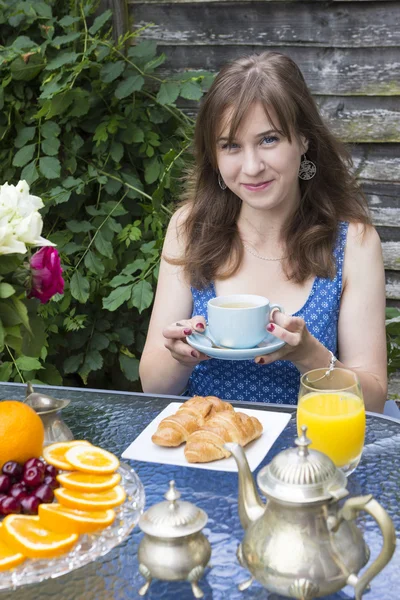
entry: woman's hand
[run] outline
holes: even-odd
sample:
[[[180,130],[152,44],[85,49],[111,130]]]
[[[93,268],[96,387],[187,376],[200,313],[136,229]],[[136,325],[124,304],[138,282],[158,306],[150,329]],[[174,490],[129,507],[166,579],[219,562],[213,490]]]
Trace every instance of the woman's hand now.
[[[277,338],[285,342],[285,345],[280,349],[267,355],[257,357],[254,361],[258,364],[269,364],[279,360],[289,360],[296,363],[301,363],[309,358],[310,354],[315,353],[316,346],[320,345],[318,341],[310,334],[303,318],[287,315],[278,311],[274,311],[271,317],[271,322],[267,325],[266,330]]]
[[[209,360],[209,357],[193,348],[187,342],[185,338],[195,332],[204,333],[206,325],[204,317],[200,316],[196,316],[190,319],[181,320],[165,328],[162,333],[165,339],[164,345],[170,352],[173,358],[181,364],[185,366],[192,367],[205,360]]]

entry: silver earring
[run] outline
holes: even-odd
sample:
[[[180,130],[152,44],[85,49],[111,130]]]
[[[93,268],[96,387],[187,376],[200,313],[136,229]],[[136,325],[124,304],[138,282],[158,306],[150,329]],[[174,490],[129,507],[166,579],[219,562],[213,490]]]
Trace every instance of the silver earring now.
[[[218,171],[218,183],[220,187],[222,190],[226,190],[227,188],[227,187],[220,173]]]
[[[304,154],[301,161],[298,174],[298,177],[303,180],[309,180],[313,178],[315,176],[316,172],[316,165],[311,161],[307,159],[305,154]]]

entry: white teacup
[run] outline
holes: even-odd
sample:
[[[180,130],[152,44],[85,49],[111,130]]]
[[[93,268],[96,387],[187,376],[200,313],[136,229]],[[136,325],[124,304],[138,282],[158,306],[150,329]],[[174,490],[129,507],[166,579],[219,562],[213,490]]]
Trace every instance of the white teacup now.
[[[225,296],[219,296],[208,301],[208,325],[209,331],[216,344],[229,348],[245,349],[257,346],[267,335],[265,327],[269,323],[271,312],[277,310],[283,312],[283,308],[277,304],[271,304],[268,299],[262,296],[246,294],[236,294]]]

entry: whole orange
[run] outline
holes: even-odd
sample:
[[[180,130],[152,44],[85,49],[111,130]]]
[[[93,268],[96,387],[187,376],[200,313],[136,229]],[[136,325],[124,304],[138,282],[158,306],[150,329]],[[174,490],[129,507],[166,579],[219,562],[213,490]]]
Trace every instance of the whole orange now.
[[[0,469],[4,463],[11,460],[22,463],[32,457],[39,457],[42,453],[44,438],[44,429],[43,424],[40,418],[32,408],[22,402],[10,400],[0,401]]]

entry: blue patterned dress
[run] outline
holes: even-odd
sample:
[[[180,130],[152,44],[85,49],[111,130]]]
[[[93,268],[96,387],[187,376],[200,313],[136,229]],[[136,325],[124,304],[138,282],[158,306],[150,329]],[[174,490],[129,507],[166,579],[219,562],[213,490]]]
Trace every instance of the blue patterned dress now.
[[[191,375],[185,395],[214,395],[227,400],[241,400],[245,401],[296,404],[301,374],[291,361],[276,361],[269,365],[258,365],[253,360],[239,361],[225,361],[211,359],[197,365]],[[316,277],[308,298],[302,308],[293,315],[303,318],[311,334],[336,355],[337,351],[337,331],[342,285],[342,274],[344,254],[348,227],[348,223],[340,223],[338,239],[334,251],[337,271],[334,279]],[[207,319],[207,302],[216,296],[214,282],[201,291],[192,287],[193,305],[192,316],[201,315]]]

